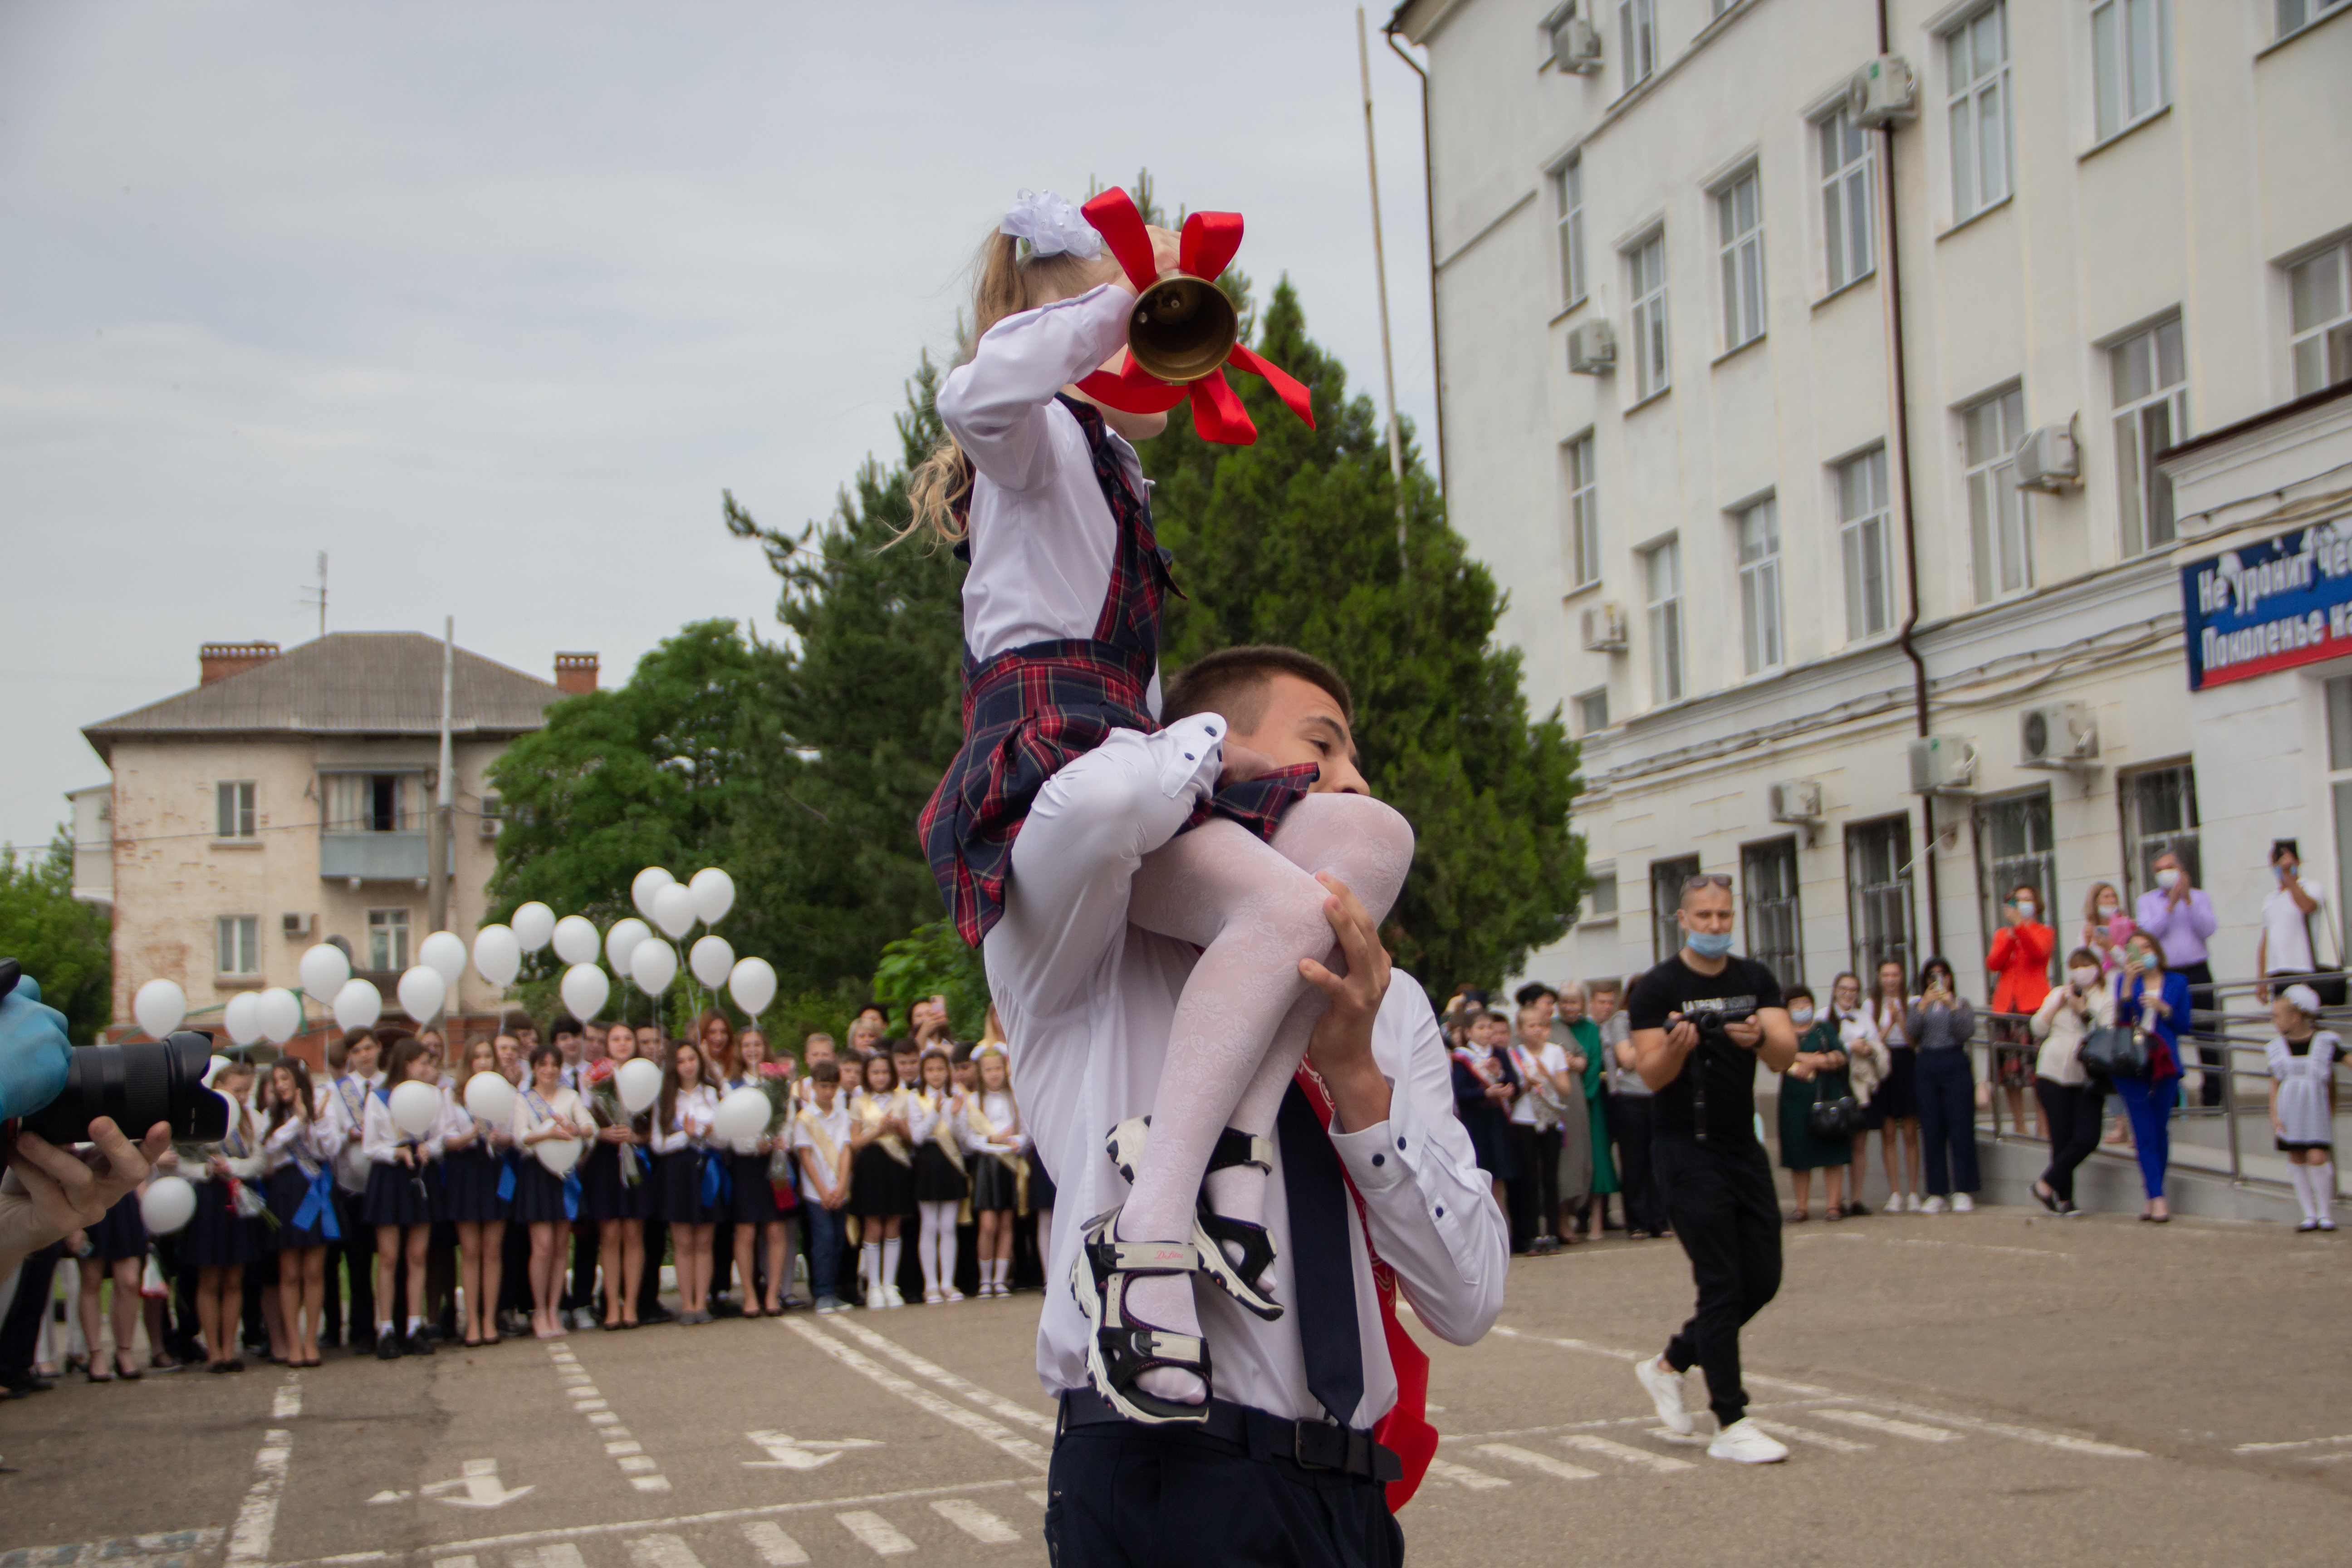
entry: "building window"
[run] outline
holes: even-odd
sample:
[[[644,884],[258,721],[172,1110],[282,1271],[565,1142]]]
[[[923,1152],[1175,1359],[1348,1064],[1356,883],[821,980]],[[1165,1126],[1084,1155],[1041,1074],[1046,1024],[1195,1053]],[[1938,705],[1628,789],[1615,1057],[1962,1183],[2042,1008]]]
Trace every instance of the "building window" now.
[[[410,965],[410,913],[406,909],[394,910],[373,910],[368,912],[369,969],[380,973],[404,973]]]
[[[216,918],[216,973],[223,977],[258,977],[261,972],[258,932],[259,918],[253,915],[234,915]]]
[[[1782,616],[1780,545],[1776,500],[1769,497],[1738,512],[1738,571],[1746,674],[1752,676],[1785,663]]]
[[[2200,820],[2193,768],[2186,761],[2123,774],[2118,783],[2126,851],[2126,875],[2132,898],[2155,887],[2155,861],[2168,851],[2177,856],[2191,885],[2200,885]]]
[[[2276,0],[2275,11],[2278,37],[2283,38],[2324,17],[2347,4],[2352,4],[2352,0]]]
[[[1742,880],[1748,957],[1769,967],[1783,989],[1804,984],[1797,850],[1793,836],[1744,847],[1742,853]]]
[[[1681,699],[1685,689],[1684,640],[1678,540],[1669,540],[1643,552],[1647,606],[1653,703],[1663,704]]]
[[[1614,868],[1611,867],[1593,872],[1593,879],[1586,893],[1580,915],[1580,920],[1590,921],[1615,918],[1619,909],[1619,889]]]
[[[1863,979],[1865,994],[1874,994],[1876,968],[1889,960],[1900,963],[1907,979],[1914,973],[1916,956],[1912,918],[1912,870],[1908,815],[1850,824],[1845,831],[1852,968]]]
[[[2009,197],[2011,186],[2010,155],[2009,47],[2004,0],[1947,32],[1943,37],[1948,91],[1955,222],[1963,221]]]
[[[1685,941],[1677,918],[1685,882],[1700,873],[1701,858],[1695,855],[1651,862],[1650,875],[1654,948],[1654,962],[1664,963],[1680,950]]]
[[[1667,389],[1670,384],[1666,314],[1666,284],[1663,230],[1626,253],[1630,269],[1633,303],[1631,342],[1636,376],[1636,401],[1644,400]]]
[[[1608,691],[1605,687],[1580,694],[1574,699],[1580,735],[1591,735],[1606,730],[1609,724]]]
[[[1752,170],[1716,195],[1721,259],[1727,353],[1763,336],[1766,331],[1763,236],[1759,176]]]
[[[1874,139],[1854,122],[1849,112],[1843,108],[1818,124],[1828,288],[1833,292],[1873,272],[1874,266]]]
[[[1623,89],[1628,91],[1648,79],[1654,70],[1654,0],[1618,0],[1621,58],[1623,70]]]
[[[2157,457],[2164,448],[2186,438],[2189,431],[2181,322],[2177,318],[2128,338],[2109,351],[2123,550],[2127,557],[2172,543],[2176,535],[2170,480],[2158,468]]]
[[[2305,395],[2352,379],[2352,241],[2347,241],[2290,268],[2292,351],[2296,396]]]
[[[257,784],[252,781],[220,782],[216,785],[216,839],[253,838],[257,835]]]
[[[1584,299],[1588,290],[1584,263],[1581,173],[1580,159],[1572,159],[1553,175],[1558,213],[1558,238],[1563,305],[1571,305]]]
[[[1856,641],[1886,631],[1894,624],[1889,542],[1890,521],[1885,450],[1881,447],[1840,465],[1837,469],[1848,641]]]
[[[2053,812],[2050,792],[2045,788],[2024,795],[1976,803],[1972,811],[1981,916],[1988,941],[2005,925],[2006,901],[2016,888],[2028,885],[2039,890],[2039,921],[2059,929]]]
[[[2018,484],[2014,454],[2024,435],[2021,389],[2012,389],[1979,402],[1962,412],[1964,457],[1973,551],[1975,599],[1979,604],[2032,586],[2033,579],[2028,507]]]
[[[1596,461],[1593,437],[1588,435],[1569,443],[1565,448],[1569,490],[1570,563],[1572,586],[1580,588],[1597,582],[1601,576]]]
[[[2096,139],[2102,142],[2159,111],[2169,103],[2171,79],[2170,43],[2170,0],[2093,0],[2092,16]]]
[[[412,779],[403,774],[338,773],[328,775],[328,831],[341,833],[403,831],[415,826]]]

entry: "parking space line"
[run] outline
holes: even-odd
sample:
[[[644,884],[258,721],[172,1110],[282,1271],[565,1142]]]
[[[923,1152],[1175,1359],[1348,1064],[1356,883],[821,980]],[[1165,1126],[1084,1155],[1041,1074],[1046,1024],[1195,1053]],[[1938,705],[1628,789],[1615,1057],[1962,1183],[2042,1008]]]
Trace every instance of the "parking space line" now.
[[[1578,1481],[1596,1479],[1597,1472],[1538,1452],[1506,1444],[1486,1444],[1480,1446],[1477,1451],[1496,1458],[1567,1481]]]
[[[1055,1426],[1055,1416],[1021,1405],[972,1384],[845,1315],[836,1315],[830,1325],[889,1357],[916,1374],[969,1400],[1000,1416],[1050,1434]]]
[[[289,1419],[300,1416],[302,1409],[302,1394],[299,1373],[289,1373],[285,1382],[274,1392],[272,1419]]]
[[[225,1568],[250,1568],[267,1562],[274,1533],[274,1525],[290,1459],[291,1434],[288,1429],[268,1429],[254,1463],[255,1479],[248,1489],[233,1528],[224,1559]]]
[[[742,1535],[768,1568],[792,1568],[795,1565],[807,1563],[810,1560],[807,1552],[779,1526],[769,1520],[746,1521],[741,1527]]]
[[[1555,1440],[1564,1446],[1595,1454],[1658,1474],[1668,1474],[1696,1468],[1691,1462],[1654,1453],[1648,1450],[1589,1433],[1570,1433],[1559,1436]]]
[[[548,1341],[552,1365],[575,1413],[583,1416],[609,1456],[635,1490],[653,1493],[668,1492],[673,1489],[656,1460],[645,1455],[642,1445],[632,1437],[565,1340]]]
[[[577,1547],[568,1542],[554,1542],[531,1551],[518,1552],[511,1568],[585,1568],[584,1559]]]
[[[1962,1435],[1948,1428],[1884,1416],[1866,1411],[1823,1407],[1810,1412],[1813,1416],[1918,1442],[1938,1444],[1960,1441]]]
[[[1874,1445],[1830,1436],[1794,1425],[1750,1416],[1750,1420],[1760,1429],[1785,1439],[1822,1447],[1839,1453],[1853,1453],[1871,1451]]]
[[[1044,1447],[977,1413],[954,1404],[887,1370],[861,1352],[801,1319],[786,1318],[781,1324],[837,1362],[888,1391],[953,1425],[1044,1474],[1048,1469],[1050,1458]]]
[[[431,1568],[478,1568],[477,1559],[470,1554],[434,1560]]]
[[[1486,1490],[1509,1487],[1512,1483],[1506,1479],[1491,1476],[1459,1464],[1440,1458],[1433,1458],[1429,1462],[1428,1474],[1471,1490]]]
[[[2352,1434],[2291,1441],[2246,1443],[2236,1445],[2231,1451],[2242,1455],[2288,1451],[2329,1447],[2352,1442]]]
[[[2125,1458],[2144,1458],[2149,1457],[2144,1450],[2067,1434],[1924,1408],[1896,1401],[1871,1399],[1863,1402],[1896,1414],[2082,1455],[2094,1457]]]
[[[704,1568],[699,1560],[680,1536],[667,1533],[658,1533],[626,1542],[625,1547],[634,1568]]]
[[[861,1510],[836,1515],[836,1521],[856,1538],[877,1554],[885,1556],[909,1553],[916,1550],[915,1543],[879,1515],[869,1511]]]
[[[930,1504],[932,1510],[975,1540],[989,1544],[1018,1542],[1022,1538],[1020,1532],[997,1516],[967,1499],[959,1498],[936,1500]]]

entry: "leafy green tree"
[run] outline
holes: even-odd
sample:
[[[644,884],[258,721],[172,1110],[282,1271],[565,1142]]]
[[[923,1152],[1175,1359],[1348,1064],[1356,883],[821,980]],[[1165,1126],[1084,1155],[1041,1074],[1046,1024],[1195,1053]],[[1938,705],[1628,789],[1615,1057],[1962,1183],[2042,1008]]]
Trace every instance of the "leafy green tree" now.
[[[885,946],[874,980],[872,996],[901,1018],[907,1003],[935,994],[945,996],[950,1022],[958,1039],[975,1039],[981,1035],[991,999],[980,952],[965,944],[950,921],[941,919]]]
[[[69,831],[61,826],[45,854],[21,858],[13,847],[0,849],[0,955],[17,959],[24,973],[38,982],[44,1002],[66,1015],[69,1037],[77,1044],[91,1043],[111,1020],[110,920],[104,908],[72,898],[72,847]]]

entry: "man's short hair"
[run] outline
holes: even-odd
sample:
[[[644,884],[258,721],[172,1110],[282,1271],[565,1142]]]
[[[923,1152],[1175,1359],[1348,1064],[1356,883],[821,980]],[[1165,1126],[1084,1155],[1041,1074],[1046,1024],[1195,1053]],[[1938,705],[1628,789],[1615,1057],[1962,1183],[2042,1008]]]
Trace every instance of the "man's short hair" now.
[[[1538,982],[1531,982],[1518,988],[1515,994],[1515,1001],[1522,1010],[1547,997],[1558,999],[1559,993],[1552,987]]]
[[[549,1031],[551,1040],[567,1034],[577,1037],[584,1034],[581,1021],[569,1014],[560,1015],[551,1021]],[[523,1021],[527,1026],[529,1021],[526,1017]]]
[[[836,1060],[826,1058],[810,1065],[807,1072],[811,1082],[821,1084],[829,1083],[838,1085],[840,1079],[840,1069]]]
[[[503,1013],[500,1021],[500,1026],[508,1032],[512,1033],[525,1028],[536,1030],[535,1021],[521,1008],[509,1008]]]
[[[2299,861],[2301,858],[2297,839],[2289,837],[2275,839],[2271,847],[2269,861],[2274,865],[2284,856],[2291,856]]]
[[[329,1048],[330,1066],[338,1068],[344,1066],[352,1050],[360,1045],[373,1043],[374,1037],[370,1029],[354,1028],[345,1031],[341,1039],[331,1043]]]
[[[1170,721],[1208,710],[1222,714],[1234,730],[1248,733],[1263,721],[1268,700],[1267,686],[1273,675],[1287,674],[1309,682],[1332,698],[1343,718],[1353,725],[1352,696],[1346,682],[1329,664],[1298,650],[1273,645],[1245,645],[1208,654],[1186,666],[1170,682],[1163,703],[1163,721]]]

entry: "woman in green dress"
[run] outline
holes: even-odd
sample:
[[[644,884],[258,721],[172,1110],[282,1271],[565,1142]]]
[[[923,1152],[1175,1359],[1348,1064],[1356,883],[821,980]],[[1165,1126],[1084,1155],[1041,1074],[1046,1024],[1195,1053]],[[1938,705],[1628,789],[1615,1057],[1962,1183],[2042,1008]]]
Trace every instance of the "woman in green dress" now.
[[[1851,1155],[1851,1140],[1845,1137],[1825,1138],[1811,1132],[1809,1111],[1816,1102],[1835,1100],[1850,1094],[1848,1064],[1834,1016],[1815,1016],[1814,1000],[1810,991],[1800,985],[1785,992],[1783,999],[1800,1036],[1797,1057],[1783,1077],[1780,1089],[1778,1113],[1781,1164],[1790,1171],[1794,1200],[1793,1223],[1808,1220],[1812,1172],[1826,1171],[1827,1217],[1833,1221],[1843,1217],[1843,1175]]]
[[[1608,1112],[1604,1088],[1608,1053],[1602,1047],[1598,1027],[1586,1015],[1585,994],[1581,985],[1571,985],[1560,999],[1560,1011],[1584,1058],[1580,1078],[1588,1124],[1591,1156],[1590,1202],[1585,1211],[1583,1240],[1601,1240],[1606,1224],[1609,1195],[1620,1190],[1610,1142]]]

